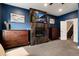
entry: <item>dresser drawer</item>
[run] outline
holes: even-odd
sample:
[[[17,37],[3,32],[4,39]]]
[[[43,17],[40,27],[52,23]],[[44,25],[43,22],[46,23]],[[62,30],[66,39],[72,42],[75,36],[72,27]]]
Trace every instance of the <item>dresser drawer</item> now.
[[[3,44],[4,48],[7,48],[5,49],[10,48],[24,45],[28,45],[28,31],[24,30],[25,31],[21,30],[4,30],[3,33]]]

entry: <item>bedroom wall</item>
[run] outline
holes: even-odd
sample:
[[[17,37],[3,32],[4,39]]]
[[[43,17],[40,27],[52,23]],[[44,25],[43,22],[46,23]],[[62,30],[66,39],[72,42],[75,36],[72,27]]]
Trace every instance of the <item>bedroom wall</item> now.
[[[1,8],[2,10],[1,6],[1,2],[0,4],[0,30],[2,30],[1,21]]]
[[[17,14],[20,14],[25,16],[25,19],[26,20],[25,23],[11,23],[11,28],[13,30],[13,29],[16,29],[16,30],[30,30],[31,29],[31,25],[30,25],[29,10],[17,7],[19,7],[11,6],[6,4],[0,4],[0,30],[2,30],[2,27],[3,27],[3,29],[5,29],[4,24],[1,23],[5,21],[10,21],[11,19],[10,19],[10,13],[17,13]],[[68,13],[64,15],[58,16],[56,17],[57,16],[49,15],[51,17],[55,19],[55,24],[52,24],[48,26],[52,28],[53,27],[60,29],[60,21],[64,21],[69,19],[78,18],[78,22],[79,22],[79,16],[78,15],[79,15],[79,8],[78,9],[77,11],[73,11],[73,12]],[[78,32],[79,32],[79,23],[78,23]],[[79,36],[78,36],[78,42],[79,42]],[[78,7],[79,7],[79,4],[78,4]],[[3,6],[1,7],[1,5]],[[3,13],[1,14],[1,12]],[[79,43],[78,43],[79,46]],[[1,10],[2,9],[2,11]],[[1,16],[1,15],[3,15]],[[78,34],[79,35],[79,34]]]
[[[24,24],[22,23],[11,23],[11,29],[31,29],[30,23],[28,22],[30,22],[29,15],[29,10],[17,7],[4,4],[3,4],[2,8],[3,6],[2,10],[3,8],[2,15],[3,13],[2,19],[3,21],[7,21],[10,20],[10,13],[15,13],[25,15],[26,19],[25,17],[26,22]],[[52,24],[48,26],[50,27],[55,27],[59,29],[60,29],[60,21],[63,21],[68,19],[77,18],[78,17],[78,13],[77,12],[79,11],[75,11],[61,16],[55,17],[57,16],[49,15],[49,16],[55,19],[55,24]]]
[[[30,25],[29,21],[30,23],[29,16],[29,10],[17,7],[4,4],[2,4],[2,20],[5,21],[10,21],[11,20],[10,15],[12,13],[21,14],[19,15],[24,15],[25,17],[25,23],[11,23],[11,29],[14,30],[14,29],[17,30],[30,30],[31,29]],[[4,24],[3,25],[3,29],[5,29]]]
[[[25,15],[26,18],[24,19],[26,20],[25,23],[11,23],[11,29],[14,30],[12,29],[19,30],[17,29],[22,30],[30,30],[31,28],[29,14],[29,10],[17,7],[8,5],[7,4],[3,4],[2,9],[3,10],[2,13],[2,19],[0,20],[5,21],[10,21],[11,20],[10,17],[10,13],[15,13],[23,15]],[[49,24],[49,28],[56,27],[54,28],[60,29],[60,21],[68,20],[69,19],[78,18],[78,11],[74,11],[60,16],[52,16],[54,15],[47,14],[49,18],[54,18],[55,20],[55,24]],[[5,28],[3,23],[2,27]],[[49,22],[49,19],[48,20]]]
[[[55,24],[49,24],[49,28],[50,28],[54,27],[55,29],[56,20],[57,22],[56,16],[48,14],[47,13],[48,18],[48,22],[51,20],[49,19],[54,19],[55,20]]]
[[[0,42],[1,44],[2,34],[2,27],[1,16],[1,12],[2,8],[1,7],[1,2],[0,4]]]
[[[78,18],[78,10],[71,12],[57,17],[56,19],[58,20],[56,26],[58,26],[56,27],[60,29],[60,21],[70,20],[74,20]],[[75,33],[74,37],[75,36],[74,38],[78,38],[78,36],[77,32],[75,32]],[[74,39],[74,42],[78,42],[78,40]],[[76,25],[75,22],[74,25]],[[77,28],[77,27],[74,28],[78,29]],[[76,30],[74,30],[76,31],[78,31]]]
[[[78,49],[79,47],[79,2],[78,4]]]
[[[78,18],[78,10],[71,12],[57,17],[56,16],[56,20],[57,18],[55,26],[59,29],[60,29],[60,21],[63,21],[75,18]]]
[[[0,4],[0,20],[1,18],[1,2]]]
[[[14,13],[18,14],[25,15],[25,23],[11,23],[11,29],[14,30],[14,29],[17,30],[30,30],[31,28],[29,14],[29,10],[17,7],[5,4],[2,4],[2,11],[3,9],[2,14],[2,22],[6,21],[10,21],[11,20],[10,17],[10,13]],[[55,16],[48,14],[46,15],[50,18],[52,18],[56,19],[56,16]],[[55,26],[51,24],[50,26],[49,24],[49,27],[53,27]],[[3,23],[2,26],[4,30],[5,28],[5,27]],[[48,20],[49,22],[49,19]]]

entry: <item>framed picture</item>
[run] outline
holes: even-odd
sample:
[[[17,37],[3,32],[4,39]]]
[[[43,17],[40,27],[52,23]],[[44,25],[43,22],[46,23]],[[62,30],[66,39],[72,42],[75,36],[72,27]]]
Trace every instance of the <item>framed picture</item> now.
[[[55,19],[50,19],[50,24],[55,24]]]
[[[25,16],[23,15],[12,13],[11,14],[11,22],[13,22],[24,23],[25,21]]]

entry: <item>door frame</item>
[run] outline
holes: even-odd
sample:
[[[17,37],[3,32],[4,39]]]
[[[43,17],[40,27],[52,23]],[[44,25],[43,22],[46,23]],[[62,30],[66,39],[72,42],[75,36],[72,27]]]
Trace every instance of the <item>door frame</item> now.
[[[60,39],[63,40],[67,40],[67,25],[66,21],[61,21],[60,24]]]
[[[69,19],[63,22],[68,22],[68,21],[72,21],[73,22],[73,42],[76,42],[78,44],[78,18],[74,18],[74,19]],[[64,26],[64,27],[67,27],[67,26]],[[62,26],[60,25],[60,27]],[[60,24],[61,24],[61,21]],[[61,30],[61,29],[60,30]],[[61,33],[61,32],[60,32]],[[61,35],[61,34],[60,35]]]

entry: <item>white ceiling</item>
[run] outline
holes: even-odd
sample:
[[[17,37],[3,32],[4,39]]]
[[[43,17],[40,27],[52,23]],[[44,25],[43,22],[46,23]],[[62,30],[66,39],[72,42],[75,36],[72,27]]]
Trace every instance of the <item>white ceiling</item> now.
[[[74,11],[78,9],[78,4],[76,3],[66,3],[63,5],[59,3],[54,3],[51,5],[46,7],[45,8],[44,3],[7,3],[7,4],[19,7],[27,9],[32,8],[33,8],[45,11],[49,14],[56,15],[54,16],[59,16],[70,12]],[[58,10],[60,9],[64,9],[60,12]]]

